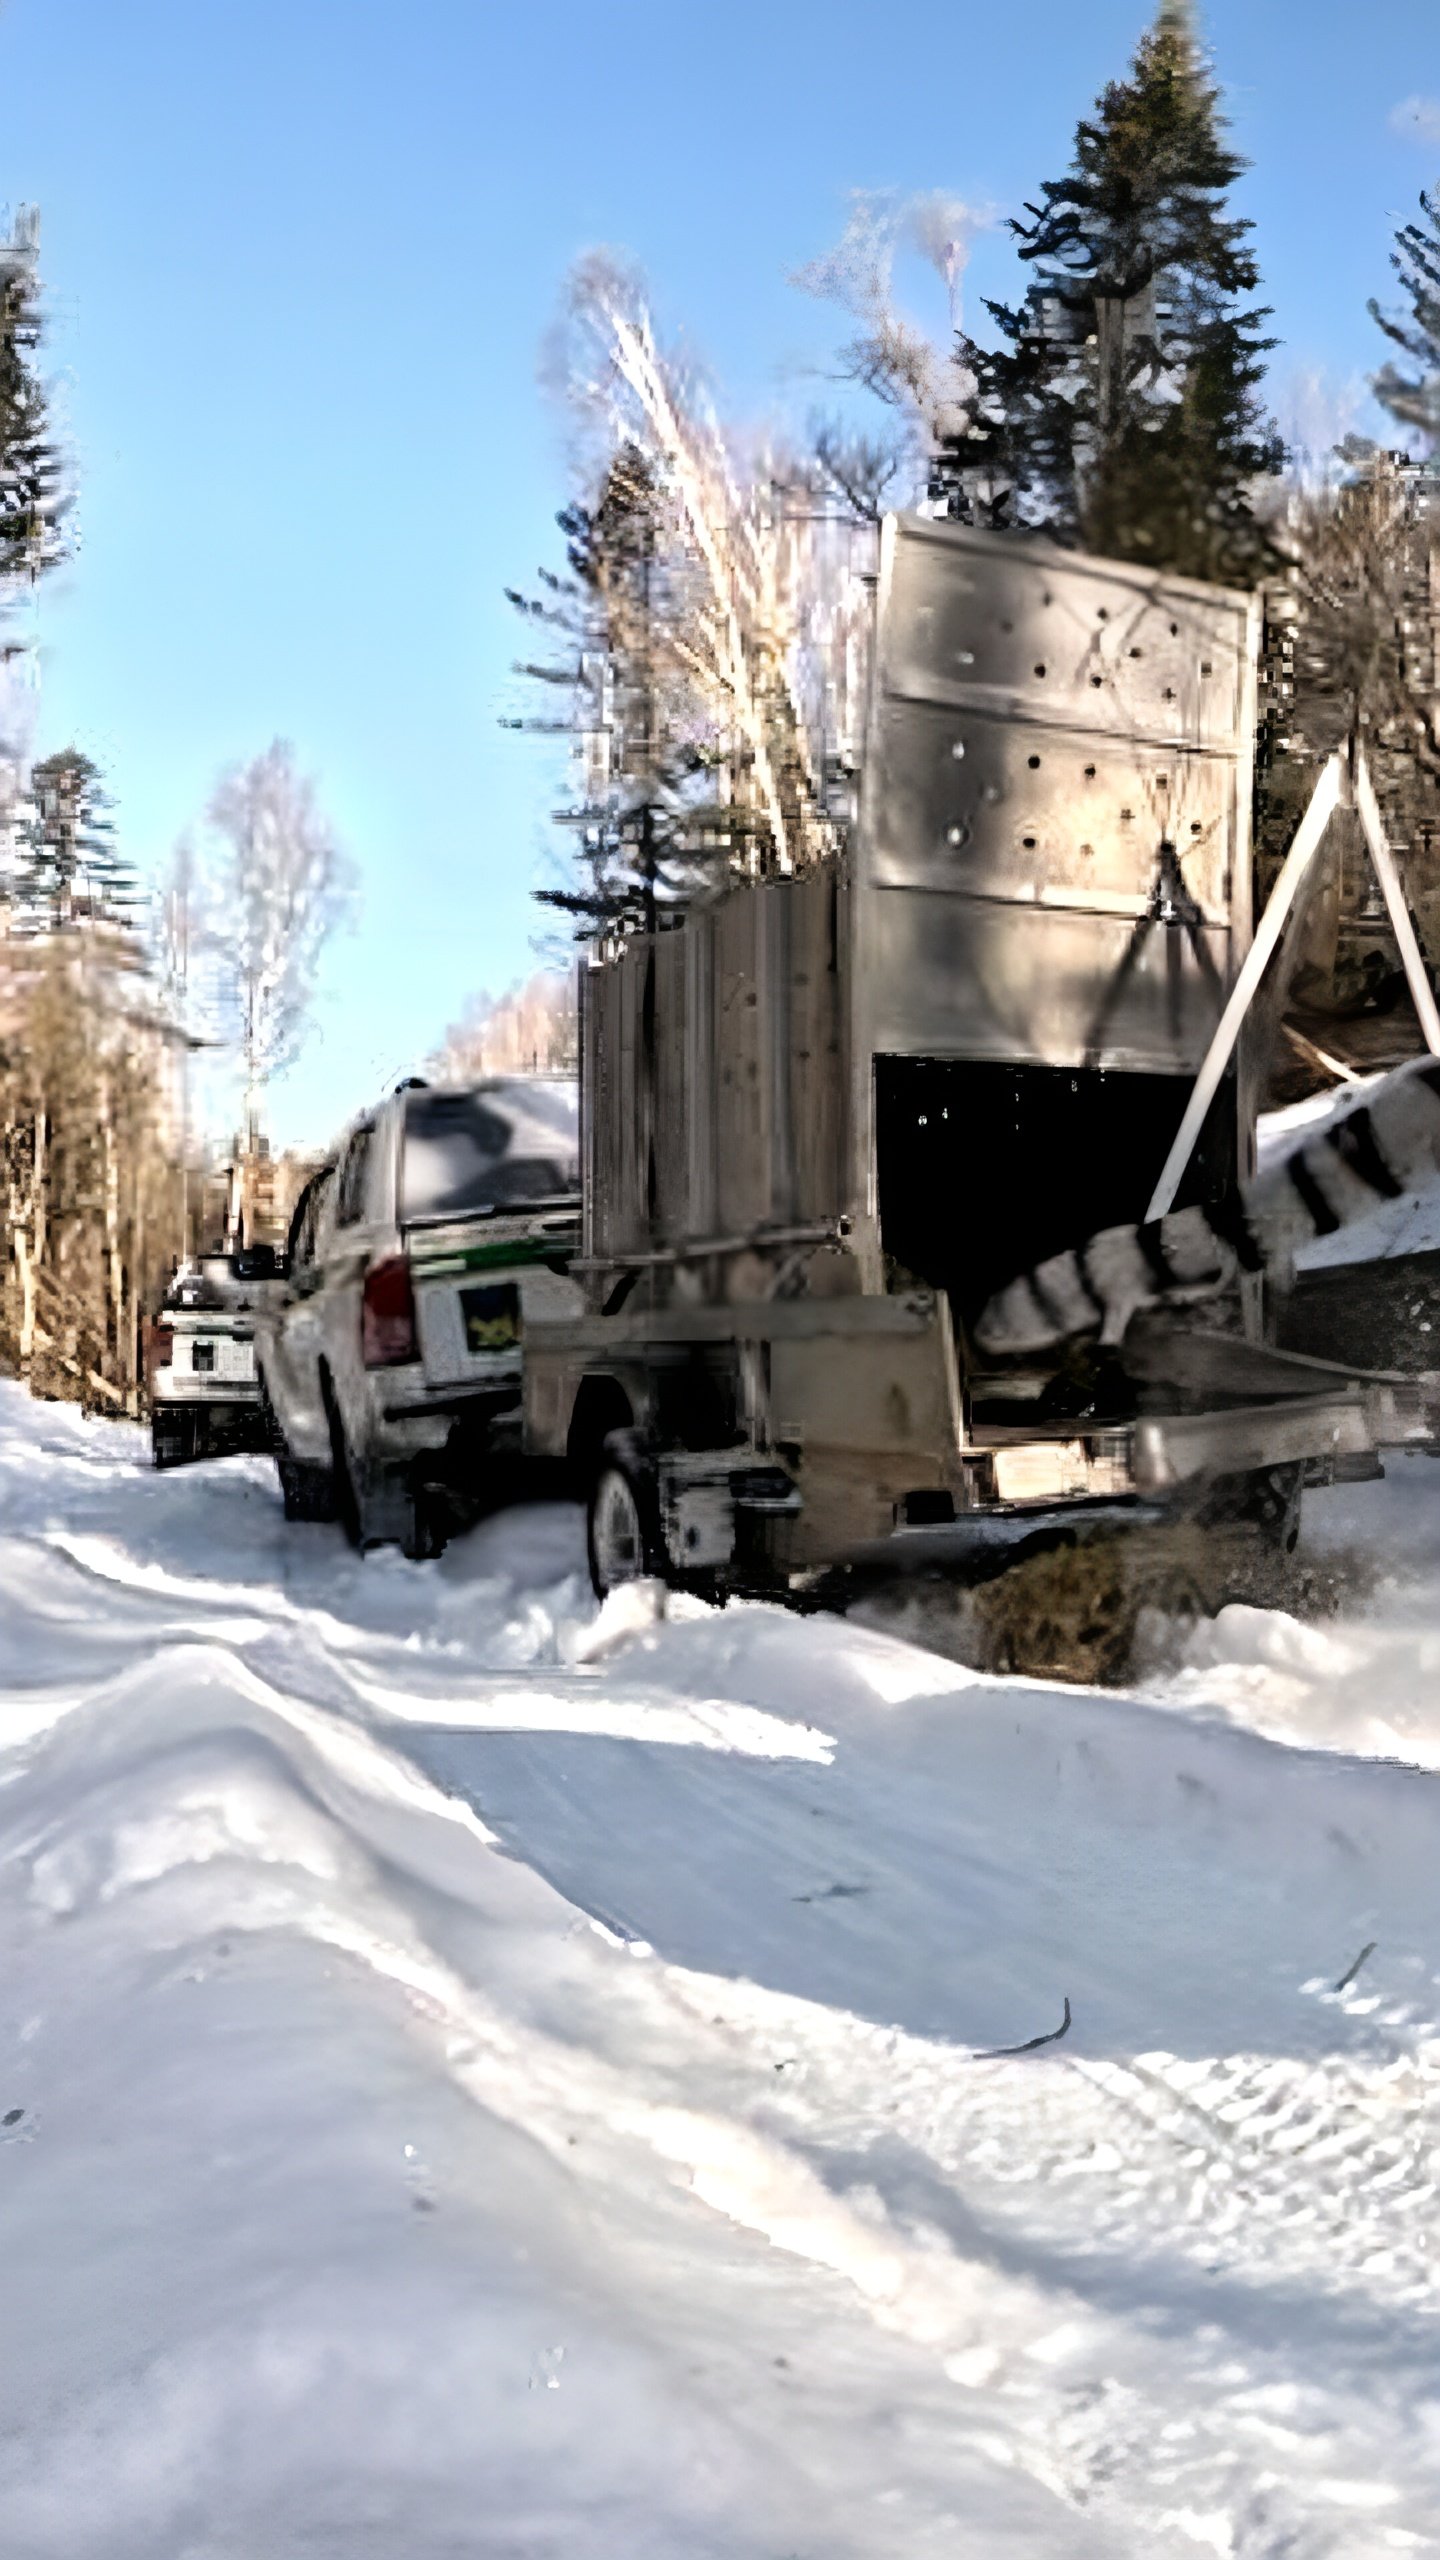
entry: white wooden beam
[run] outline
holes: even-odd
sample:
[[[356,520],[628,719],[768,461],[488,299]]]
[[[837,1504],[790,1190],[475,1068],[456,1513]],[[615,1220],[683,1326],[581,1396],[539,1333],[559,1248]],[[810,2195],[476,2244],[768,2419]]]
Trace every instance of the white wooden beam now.
[[[1385,899],[1391,925],[1425,1042],[1432,1055],[1440,1055],[1440,1018],[1425,961],[1420,949],[1393,853],[1390,847],[1364,755],[1358,754],[1355,767],[1354,801],[1367,841],[1373,866]]]
[[[1346,787],[1346,761],[1338,750],[1324,764],[1204,1059],[1146,1214],[1151,1221],[1169,1212],[1211,1104],[1230,1061],[1242,1024],[1271,960],[1296,897]]]

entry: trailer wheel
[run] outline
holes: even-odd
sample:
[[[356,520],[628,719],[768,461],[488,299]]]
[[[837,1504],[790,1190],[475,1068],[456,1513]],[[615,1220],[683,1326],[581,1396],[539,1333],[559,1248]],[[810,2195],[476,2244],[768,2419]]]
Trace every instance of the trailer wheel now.
[[[593,1590],[601,1601],[624,1582],[664,1576],[665,1560],[654,1471],[636,1445],[634,1434],[616,1432],[607,1438],[591,1483],[587,1507],[587,1552]]]

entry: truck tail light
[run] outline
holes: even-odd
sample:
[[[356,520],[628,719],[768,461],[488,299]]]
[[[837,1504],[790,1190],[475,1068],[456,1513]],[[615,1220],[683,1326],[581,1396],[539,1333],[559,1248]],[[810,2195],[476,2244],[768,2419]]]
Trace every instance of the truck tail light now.
[[[149,1366],[152,1371],[172,1366],[174,1337],[172,1326],[157,1322],[151,1329],[149,1339]]]
[[[418,1357],[413,1288],[408,1256],[395,1255],[373,1264],[366,1274],[363,1286],[361,1316],[361,1354],[364,1367],[371,1369],[406,1363]]]

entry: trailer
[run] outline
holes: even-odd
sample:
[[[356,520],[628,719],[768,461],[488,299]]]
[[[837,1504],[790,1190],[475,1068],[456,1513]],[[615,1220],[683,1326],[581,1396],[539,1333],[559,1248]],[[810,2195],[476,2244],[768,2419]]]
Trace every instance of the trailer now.
[[[883,527],[860,804],[845,852],[796,874],[741,879],[644,933],[591,947],[581,967],[584,1314],[526,1333],[526,1440],[537,1456],[567,1459],[585,1484],[596,1589],[642,1572],[707,1588],[805,1594],[856,1570],[945,1556],[963,1573],[1011,1541],[1174,1514],[1251,1513],[1291,1538],[1302,1478],[1374,1467],[1378,1448],[1422,1440],[1427,1417],[1403,1381],[1281,1356],[1253,1281],[1193,1327],[1151,1318],[1133,1325],[1117,1357],[986,1367],[970,1336],[977,1313],[1005,1280],[1098,1228],[1144,1217],[1252,943],[1250,799],[1259,613],[1251,597],[1022,539],[904,515]],[[1178,1182],[1177,1203],[1219,1201],[1253,1169],[1256,1061],[1243,1036],[1219,1076]]]

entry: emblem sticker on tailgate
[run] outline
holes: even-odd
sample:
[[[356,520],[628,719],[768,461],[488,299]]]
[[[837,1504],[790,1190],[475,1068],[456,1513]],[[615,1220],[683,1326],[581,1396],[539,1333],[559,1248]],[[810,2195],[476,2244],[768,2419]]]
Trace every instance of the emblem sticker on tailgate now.
[[[506,1351],[518,1345],[522,1328],[518,1287],[512,1282],[465,1288],[459,1293],[467,1353],[474,1355]]]

